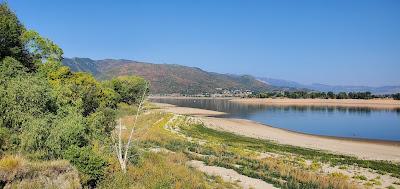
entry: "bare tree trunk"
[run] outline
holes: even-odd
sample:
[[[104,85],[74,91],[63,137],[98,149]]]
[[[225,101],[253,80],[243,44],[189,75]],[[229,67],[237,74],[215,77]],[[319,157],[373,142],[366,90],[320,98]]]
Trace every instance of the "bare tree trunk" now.
[[[128,154],[132,139],[140,112],[143,108],[143,105],[145,100],[147,88],[147,84],[146,86],[142,96],[141,97],[137,111],[135,117],[134,121],[127,143],[126,143],[124,151],[123,150],[122,145],[123,147],[122,140],[122,123],[121,119],[119,119],[119,123],[118,142],[118,146],[116,143],[115,146],[116,155],[120,164],[121,168],[121,170],[125,173],[126,173],[128,158],[129,160]]]

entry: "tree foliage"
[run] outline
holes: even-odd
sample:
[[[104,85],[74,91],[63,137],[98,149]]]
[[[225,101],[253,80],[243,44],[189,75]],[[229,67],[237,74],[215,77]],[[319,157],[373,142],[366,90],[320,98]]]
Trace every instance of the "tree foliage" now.
[[[25,28],[20,22],[14,12],[11,11],[6,3],[1,3],[0,6],[0,61],[6,57],[13,57],[17,60],[24,64],[29,70],[34,69],[34,65],[29,55],[26,51],[23,43],[21,39],[22,34],[25,32]]]
[[[119,94],[119,101],[122,102],[129,104],[137,104],[140,100],[141,95],[144,93],[148,93],[149,91],[149,85],[147,81],[140,77],[134,76],[121,76],[111,80],[108,84],[113,90]]]
[[[398,100],[400,100],[400,93],[397,93],[392,95],[393,99]]]
[[[102,83],[98,82],[91,74],[80,72],[74,73],[67,67],[61,65],[63,51],[50,40],[42,37],[36,32],[32,30],[26,30],[12,11],[8,8],[7,4],[3,3],[0,6],[0,115],[0,154],[4,152],[22,154],[34,159],[68,159],[81,173],[84,183],[92,186],[102,177],[107,161],[101,156],[96,154],[92,148],[94,140],[108,146],[107,142],[115,125],[115,111],[119,102],[125,102],[131,104],[135,104],[147,83],[144,79],[137,77],[125,77]]]

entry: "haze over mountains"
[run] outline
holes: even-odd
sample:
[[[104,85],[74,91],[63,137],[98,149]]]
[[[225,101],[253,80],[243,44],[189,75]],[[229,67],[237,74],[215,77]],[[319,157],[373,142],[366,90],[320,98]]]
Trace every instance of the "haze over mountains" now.
[[[259,91],[284,90],[312,90],[324,92],[332,91],[336,93],[341,92],[362,92],[369,91],[375,94],[390,94],[400,92],[400,86],[386,86],[380,87],[358,86],[338,86],[318,84],[305,85],[297,82],[263,77],[256,78],[249,75],[241,75],[223,74],[205,71],[199,68],[172,64],[156,64],[120,59],[114,59],[94,60],[87,58],[64,58],[63,64],[70,67],[72,71],[80,71],[89,72],[99,79],[110,79],[115,76],[134,75],[142,76],[151,82],[151,92],[154,94],[169,94],[173,93],[192,94],[197,94],[205,92],[212,93],[216,92],[216,88],[235,89]]]
[[[279,79],[270,78],[264,77],[258,77],[259,80],[264,82],[267,84],[282,87],[287,87],[301,89],[307,89],[324,92],[328,92],[331,91],[335,93],[342,92],[364,92],[368,91],[374,94],[388,94],[399,93],[400,91],[400,86],[382,86],[378,87],[366,86],[358,86],[344,85],[346,86],[338,85],[329,85],[317,83],[309,84],[311,85],[302,84],[297,82]]]

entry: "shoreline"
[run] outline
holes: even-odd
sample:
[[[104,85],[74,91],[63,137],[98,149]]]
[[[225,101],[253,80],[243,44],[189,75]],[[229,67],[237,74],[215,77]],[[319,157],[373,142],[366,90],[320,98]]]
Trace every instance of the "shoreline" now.
[[[153,103],[164,111],[177,114],[193,116],[202,121],[207,127],[249,137],[263,139],[273,141],[281,144],[309,148],[342,154],[355,156],[362,159],[381,160],[400,162],[400,142],[394,141],[376,140],[352,138],[328,136],[324,136],[304,133],[274,127],[253,121],[244,119],[211,117],[225,114],[224,112],[220,112],[193,108],[179,107],[174,105],[159,103]]]
[[[396,146],[400,147],[400,141],[391,140],[377,139],[360,138],[346,137],[335,136],[323,135],[314,134],[301,132],[283,128],[281,128],[270,125],[255,121],[246,119],[234,118],[222,118],[225,119],[231,119],[247,121],[251,122],[275,129],[282,130],[286,132],[302,135],[316,137],[328,139],[340,140],[357,142],[370,143],[375,144],[379,144]],[[219,118],[220,117],[212,116],[211,117]]]
[[[229,100],[230,102],[243,104],[254,105],[261,105],[284,106],[321,106],[344,107],[364,108],[379,109],[390,109],[388,110],[396,109],[400,109],[400,100],[388,99],[370,99],[366,100],[362,99],[301,99],[279,98],[251,98],[229,97],[190,97],[180,96],[176,97],[172,96],[152,96],[148,99],[216,99]]]
[[[400,100],[386,99],[371,99],[367,100],[361,99],[290,99],[286,98],[278,99],[267,98],[263,99],[247,98],[242,98],[240,99],[236,98],[230,100],[231,102],[244,104],[263,105],[287,106],[321,106],[344,107],[364,108],[381,109],[400,109]]]

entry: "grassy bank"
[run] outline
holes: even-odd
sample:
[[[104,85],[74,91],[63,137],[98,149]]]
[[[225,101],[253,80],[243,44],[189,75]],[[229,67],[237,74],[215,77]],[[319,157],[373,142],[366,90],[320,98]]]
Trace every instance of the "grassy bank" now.
[[[323,151],[278,144],[274,142],[241,136],[226,132],[214,130],[206,127],[195,118],[164,113],[153,110],[142,117],[139,127],[149,127],[136,134],[138,140],[136,144],[137,148],[146,151],[151,151],[155,149],[160,153],[175,154],[179,154],[184,157],[180,165],[184,166],[186,161],[193,159],[203,161],[208,165],[228,168],[250,177],[260,179],[273,184],[277,187],[282,188],[358,188],[361,186],[373,188],[380,187],[388,183],[382,183],[384,179],[379,180],[374,178],[360,179],[356,177],[362,175],[366,172],[376,175],[381,175],[395,180],[387,186],[396,186],[396,180],[400,171],[400,165],[398,164],[386,161],[380,161],[364,160],[349,156],[335,154]],[[351,170],[360,170],[356,176],[346,174],[341,172],[341,170]],[[123,121],[128,126],[133,120],[131,116],[125,116]],[[139,168],[136,164],[132,169]],[[168,159],[173,157],[163,156]],[[326,171],[326,169],[332,170],[334,171]]]

